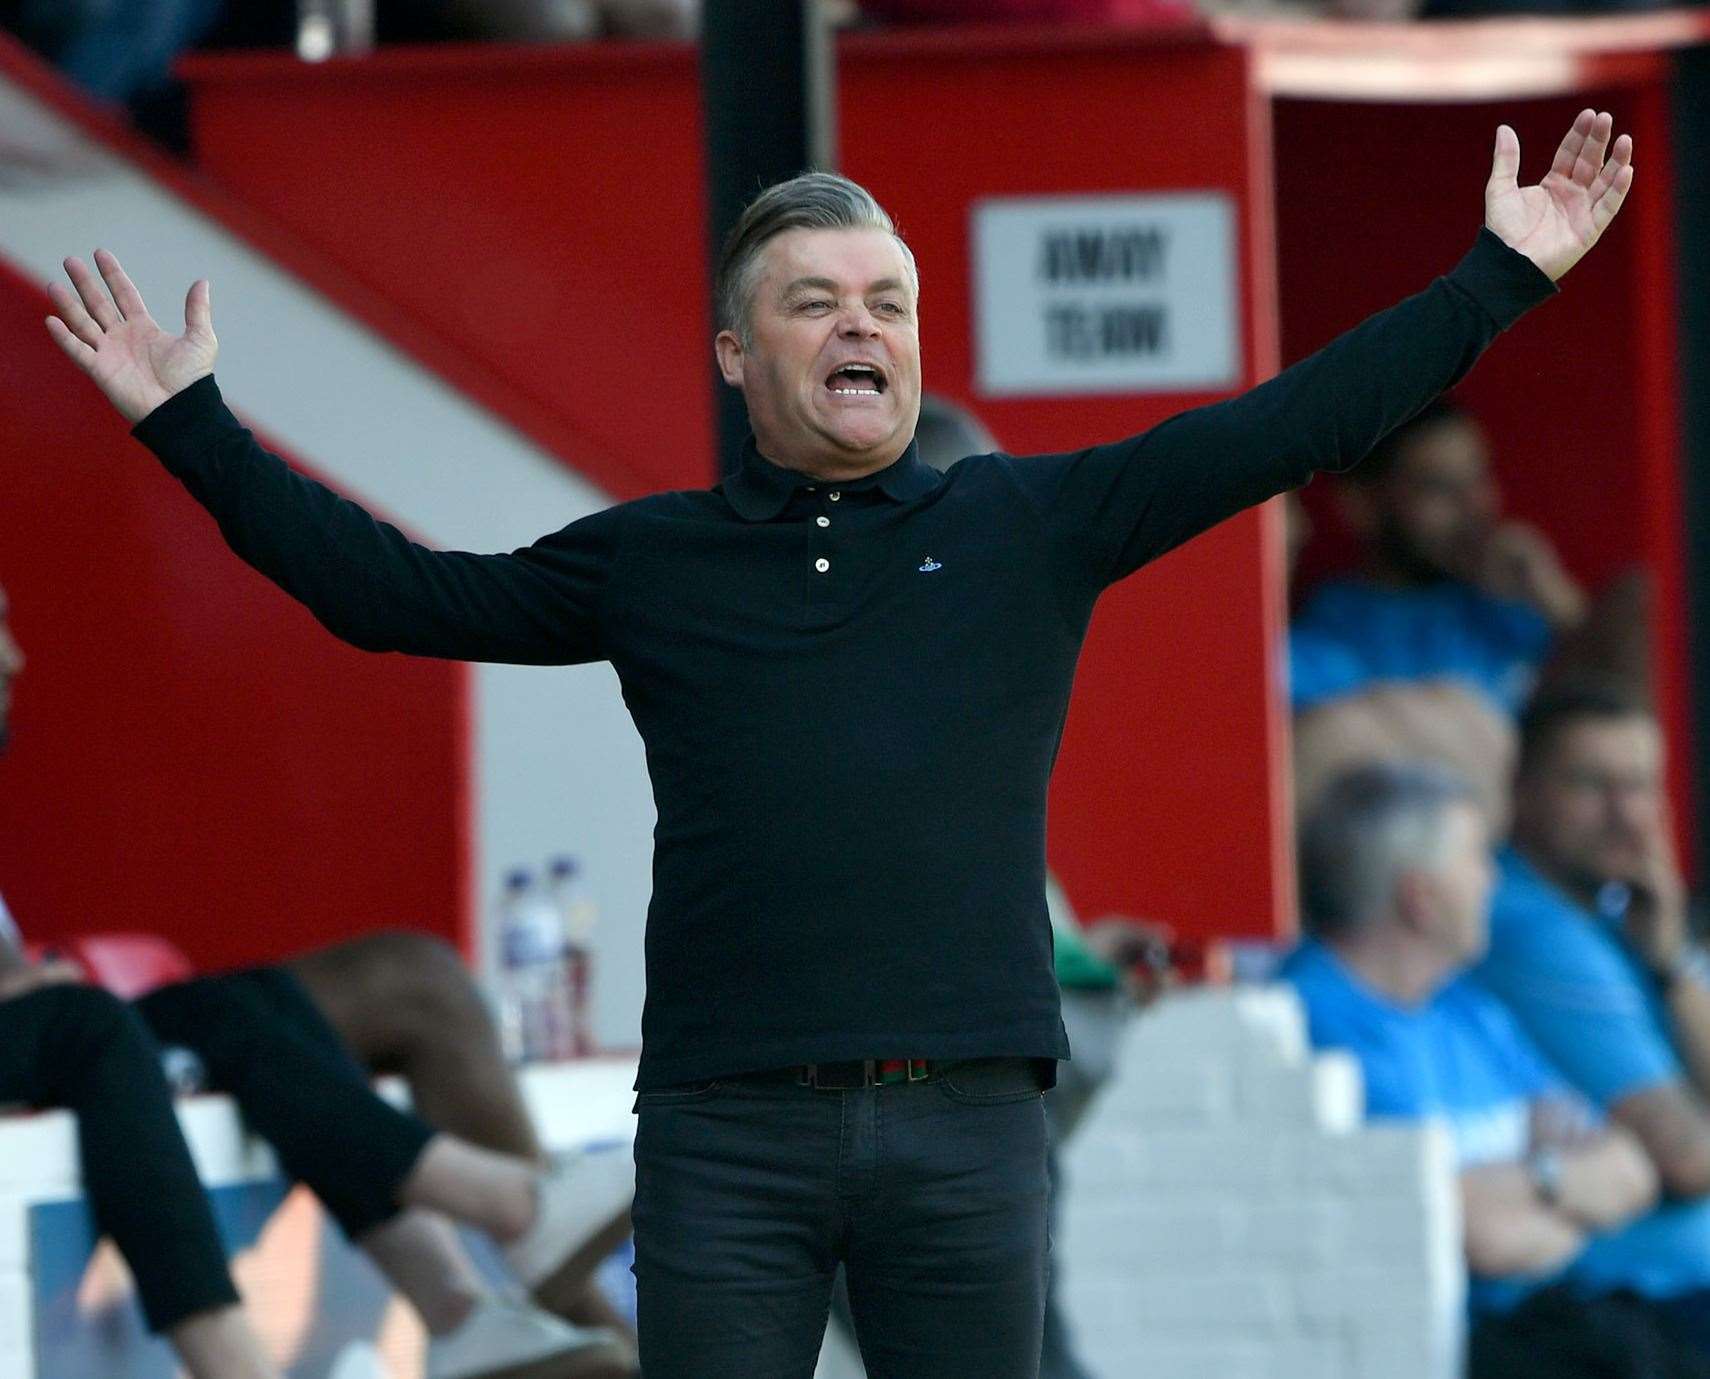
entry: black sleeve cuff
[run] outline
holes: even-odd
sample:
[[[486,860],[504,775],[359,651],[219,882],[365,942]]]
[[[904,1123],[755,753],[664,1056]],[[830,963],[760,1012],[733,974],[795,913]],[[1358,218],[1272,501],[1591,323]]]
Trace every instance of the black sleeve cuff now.
[[[242,429],[242,425],[225,405],[214,377],[211,373],[170,397],[139,421],[130,433],[157,455],[170,471],[176,472],[190,467],[198,456],[223,436]]]
[[[1555,295],[1559,288],[1529,258],[1508,246],[1500,237],[1486,227],[1481,227],[1474,245],[1448,275],[1448,281],[1462,290],[1483,308],[1499,329],[1507,329],[1529,310]]]

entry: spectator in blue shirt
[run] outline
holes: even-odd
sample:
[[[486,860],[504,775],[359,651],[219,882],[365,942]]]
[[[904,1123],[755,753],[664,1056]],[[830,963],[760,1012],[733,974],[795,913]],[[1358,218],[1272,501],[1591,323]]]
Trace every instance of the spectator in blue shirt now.
[[[1617,1298],[1567,1302],[1550,1284],[1564,1278],[1605,1233],[1618,1229],[1653,1202],[1657,1179],[1636,1138],[1622,1127],[1603,1124],[1551,1069],[1501,1003],[1460,975],[1484,951],[1491,873],[1486,824],[1468,787],[1445,769],[1422,763],[1381,763],[1351,771],[1329,786],[1302,834],[1301,872],[1310,936],[1282,968],[1305,1003],[1313,1045],[1348,1049],[1361,1061],[1369,1117],[1439,1121],[1451,1136],[1460,1170],[1465,1246],[1478,1322],[1471,1351],[1474,1375],[1701,1374],[1710,1370],[1669,1334],[1660,1310]],[[1609,1354],[1666,1356],[1657,1368],[1631,1368]]]
[[[1486,824],[1468,787],[1448,771],[1425,763],[1374,763],[1345,774],[1327,789],[1301,837],[1301,877],[1310,938],[1287,960],[1282,973],[1301,993],[1314,1046],[1347,1048],[1361,1060],[1369,1117],[1441,1120],[1450,1132],[1463,1173],[1468,1261],[1476,1276],[1506,1280],[1550,1278],[1578,1255],[1587,1229],[1613,1226],[1647,1204],[1655,1182],[1631,1137],[1615,1129],[1577,1138],[1553,1163],[1531,1163],[1536,1105],[1561,1098],[1567,1090],[1494,998],[1456,977],[1484,952],[1491,874]]]
[[[1540,531],[1502,518],[1484,430],[1459,406],[1442,398],[1390,435],[1338,484],[1343,513],[1365,549],[1365,568],[1359,576],[1325,582],[1308,599],[1290,629],[1291,700],[1297,712],[1375,686],[1446,679],[1472,687],[1509,715],[1517,712],[1559,636],[1577,630],[1587,615],[1587,600]]]
[[[1507,1003],[1551,1061],[1586,1097],[1638,1137],[1658,1173],[1667,1201],[1624,1231],[1596,1243],[1575,1266],[1576,1277],[1592,1288],[1616,1279],[1665,1304],[1672,1316],[1710,1352],[1710,1001],[1706,959],[1690,941],[1685,892],[1672,853],[1663,784],[1664,748],[1660,727],[1642,699],[1612,684],[1562,683],[1534,701],[1522,720],[1513,846],[1501,856],[1489,955],[1474,975]]]

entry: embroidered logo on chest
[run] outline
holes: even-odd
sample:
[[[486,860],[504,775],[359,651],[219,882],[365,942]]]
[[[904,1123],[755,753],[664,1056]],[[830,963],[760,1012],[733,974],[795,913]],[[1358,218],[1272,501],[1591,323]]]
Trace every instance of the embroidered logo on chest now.
[[[918,567],[919,571],[924,572],[930,572],[942,568],[941,563],[928,556],[923,564]]]

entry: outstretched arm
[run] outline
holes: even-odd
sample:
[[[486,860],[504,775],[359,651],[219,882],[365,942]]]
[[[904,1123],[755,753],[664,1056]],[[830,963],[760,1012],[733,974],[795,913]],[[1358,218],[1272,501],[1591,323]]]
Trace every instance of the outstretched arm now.
[[[171,337],[153,321],[140,294],[112,254],[97,250],[98,276],[76,258],[64,263],[75,292],[58,282],[48,288],[59,314],[47,318],[50,335],[214,517],[235,553],[304,604],[334,634],[359,647],[457,659],[563,664],[602,658],[598,609],[617,519],[614,512],[598,513],[509,556],[430,550],[269,454],[224,406],[211,373],[217,351],[206,279],[188,291],[185,334]]]
[[[1497,334],[1555,291],[1552,285],[1594,244],[1617,213],[1632,183],[1632,140],[1624,134],[1610,147],[1611,117],[1583,111],[1561,143],[1549,173],[1539,185],[1523,189],[1517,184],[1518,142],[1511,128],[1500,126],[1485,192],[1485,228],[1460,266],[1424,291],[1369,319],[1278,376],[1236,398],[1185,412],[1134,438],[1072,454],[1043,457],[1018,466],[1022,481],[1034,489],[1061,559],[1100,588],[1249,505],[1303,483],[1317,470],[1351,468],[1382,438],[1462,377]]]

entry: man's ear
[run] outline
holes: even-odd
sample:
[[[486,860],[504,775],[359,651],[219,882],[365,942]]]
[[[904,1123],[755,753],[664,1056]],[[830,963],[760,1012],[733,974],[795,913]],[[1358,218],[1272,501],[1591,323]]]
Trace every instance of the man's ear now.
[[[731,330],[720,331],[715,339],[715,351],[722,377],[728,385],[738,388],[743,387],[744,352],[740,338]]]

